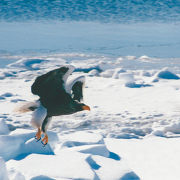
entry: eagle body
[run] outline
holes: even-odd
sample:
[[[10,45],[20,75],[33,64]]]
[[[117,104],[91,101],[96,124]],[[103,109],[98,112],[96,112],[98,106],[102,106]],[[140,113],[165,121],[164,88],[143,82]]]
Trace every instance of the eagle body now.
[[[74,113],[82,110],[81,108],[81,104],[80,104],[76,101],[73,100],[69,94],[65,93],[64,93],[63,97],[62,95],[58,95],[58,94],[51,99],[52,100],[47,102],[40,99],[40,100],[42,104],[47,110],[47,115],[50,116],[56,116],[73,114]]]
[[[89,106],[88,106],[81,102],[83,98],[83,88],[85,81],[85,76],[80,76],[75,78],[68,81],[67,82],[68,78],[75,68],[71,65],[66,65],[51,71],[36,78],[35,82],[32,84],[31,89],[32,93],[39,96],[39,98],[36,102],[30,103],[24,107],[20,108],[19,111],[25,112],[30,110],[33,111],[32,117],[31,121],[32,125],[38,129],[36,136],[37,141],[41,139],[41,133],[45,133],[45,137],[42,140],[42,142],[45,146],[48,142],[48,137],[46,132],[49,124],[53,116],[67,115],[75,113],[79,111],[90,110]]]

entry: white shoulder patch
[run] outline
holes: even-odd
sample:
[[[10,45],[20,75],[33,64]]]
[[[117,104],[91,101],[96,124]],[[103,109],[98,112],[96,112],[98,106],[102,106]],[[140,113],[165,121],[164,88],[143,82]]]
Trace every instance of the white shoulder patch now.
[[[67,93],[71,94],[71,91],[74,84],[78,81],[79,81],[83,83],[84,86],[85,82],[85,76],[81,75],[83,76],[73,77],[66,82],[65,89]]]
[[[64,84],[66,84],[66,82],[71,73],[75,70],[75,67],[71,65],[65,65],[61,67],[65,67],[69,69],[68,70],[64,76],[63,77]]]

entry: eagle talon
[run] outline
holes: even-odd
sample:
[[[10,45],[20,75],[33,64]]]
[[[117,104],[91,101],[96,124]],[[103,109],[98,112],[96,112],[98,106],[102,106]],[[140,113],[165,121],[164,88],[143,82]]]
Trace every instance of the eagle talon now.
[[[36,143],[37,142],[41,140],[41,136],[39,139],[35,138],[36,139],[37,139]]]
[[[48,137],[46,133],[45,136],[42,140],[41,142],[44,146],[45,147],[46,146],[48,142]]]
[[[40,142],[43,144],[43,148],[44,147],[48,144],[46,143],[45,145],[43,141]]]
[[[42,129],[38,128],[38,131],[35,136],[35,139],[37,139],[37,143],[41,138],[41,130]]]

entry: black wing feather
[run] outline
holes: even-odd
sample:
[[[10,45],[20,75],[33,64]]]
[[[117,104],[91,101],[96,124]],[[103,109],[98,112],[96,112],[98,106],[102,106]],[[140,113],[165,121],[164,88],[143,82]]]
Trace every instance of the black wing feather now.
[[[56,69],[38,77],[37,78],[31,87],[31,90],[33,94],[37,95],[42,99],[50,100],[54,95],[61,92],[61,91],[64,92],[64,88],[63,83],[64,83],[63,78],[64,74],[68,71],[68,68],[66,67],[62,67],[58,69]]]

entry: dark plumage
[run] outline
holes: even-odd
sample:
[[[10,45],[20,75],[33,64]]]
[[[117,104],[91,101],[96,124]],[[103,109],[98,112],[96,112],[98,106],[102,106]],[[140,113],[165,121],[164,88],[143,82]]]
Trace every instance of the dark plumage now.
[[[85,77],[83,76],[78,77],[67,82],[69,75],[73,72],[75,68],[70,65],[66,65],[38,77],[33,84],[31,88],[32,93],[39,96],[41,98],[36,103],[32,103],[27,106],[24,109],[18,110],[23,112],[28,111],[27,109],[34,111],[31,122],[38,130],[36,137],[37,141],[41,139],[41,131],[46,135],[42,140],[42,144],[46,145],[48,141],[48,137],[46,133],[48,125],[50,121],[52,116],[68,115],[80,111],[86,110],[90,110],[89,106],[86,105],[80,102],[83,98],[83,94],[82,90],[85,79]]]
[[[33,94],[37,95],[41,98],[39,99],[41,103],[47,110],[47,116],[53,116],[66,115],[70,114],[83,110],[83,106],[85,106],[85,104],[79,103],[81,99],[82,95],[82,82],[78,81],[73,85],[72,90],[74,89],[73,94],[74,97],[70,97],[72,96],[66,92],[65,87],[65,83],[63,80],[64,75],[69,71],[70,71],[70,67],[61,67],[61,68],[53,70],[48,73],[41,76],[36,79],[31,88]]]

